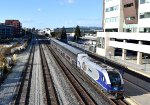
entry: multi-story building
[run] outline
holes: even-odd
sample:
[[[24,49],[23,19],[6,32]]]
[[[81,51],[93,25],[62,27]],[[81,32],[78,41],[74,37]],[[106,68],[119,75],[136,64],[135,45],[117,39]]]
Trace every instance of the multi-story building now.
[[[10,25],[14,27],[13,34],[15,35],[19,35],[21,32],[21,26],[22,28],[20,21],[18,20],[5,20],[5,25]]]
[[[7,38],[12,37],[13,33],[13,27],[12,26],[8,26],[3,24],[0,24],[0,38]]]
[[[123,19],[122,21],[123,17],[122,4],[122,0],[104,0],[103,3],[104,3],[103,6],[104,7],[103,10],[103,19],[104,17],[103,22],[103,27],[105,32],[116,32],[120,31],[119,32],[123,31]]]
[[[104,17],[103,23],[103,27],[105,32],[150,32],[150,24],[146,23],[149,21],[150,21],[150,7],[149,9],[150,4],[150,0],[104,0],[103,3],[104,3],[103,14],[103,19]]]
[[[150,49],[149,51],[150,43],[150,23],[149,25],[150,19],[150,0],[103,0],[103,5],[104,3],[103,10],[103,26],[104,32],[98,32],[97,35],[97,44],[96,53],[103,56],[107,56],[111,54],[114,57],[119,50],[120,55],[121,53],[122,55],[122,60],[126,60],[126,58],[131,56],[131,55],[135,57],[137,61],[137,64],[141,64],[147,61],[142,58],[150,57]]]
[[[149,25],[150,19],[150,0],[139,0],[139,4],[138,15],[139,13],[138,20],[138,24],[139,32],[150,32],[150,23]]]

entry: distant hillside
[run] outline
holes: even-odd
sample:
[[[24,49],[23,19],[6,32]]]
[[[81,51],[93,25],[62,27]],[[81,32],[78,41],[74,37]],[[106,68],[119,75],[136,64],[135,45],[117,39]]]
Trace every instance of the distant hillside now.
[[[80,29],[82,33],[91,33],[97,30],[102,31],[102,27],[92,27],[80,26]],[[75,29],[75,27],[67,27],[69,28],[65,28],[67,33],[73,33]],[[58,28],[54,29],[54,32],[60,32],[61,30],[61,28]]]

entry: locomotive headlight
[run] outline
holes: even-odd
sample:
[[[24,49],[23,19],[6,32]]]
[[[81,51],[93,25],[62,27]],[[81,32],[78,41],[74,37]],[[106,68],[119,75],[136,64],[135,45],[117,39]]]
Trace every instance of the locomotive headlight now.
[[[118,87],[114,87],[114,90],[118,90]]]

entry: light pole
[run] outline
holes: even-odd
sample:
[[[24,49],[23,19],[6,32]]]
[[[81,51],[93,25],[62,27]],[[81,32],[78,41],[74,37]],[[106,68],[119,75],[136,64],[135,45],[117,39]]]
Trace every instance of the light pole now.
[[[145,63],[145,67],[144,69],[146,72],[146,58],[149,56],[144,56]]]
[[[77,34],[76,36],[76,44],[77,42]]]
[[[0,79],[2,76],[2,67],[0,67]]]
[[[109,57],[111,60],[111,50],[109,53]]]

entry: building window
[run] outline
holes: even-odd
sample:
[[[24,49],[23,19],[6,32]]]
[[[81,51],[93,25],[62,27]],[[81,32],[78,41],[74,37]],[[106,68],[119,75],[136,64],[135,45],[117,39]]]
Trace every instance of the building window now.
[[[104,11],[109,12],[109,8],[105,8],[107,9]]]
[[[113,7],[110,7],[110,11],[113,11]]]
[[[105,0],[105,2],[109,2],[113,0]]]
[[[126,17],[126,20],[134,20],[135,18],[135,16],[130,16],[132,17]]]
[[[140,0],[140,4],[150,3],[150,0]]]
[[[120,6],[116,5],[118,6],[114,6],[112,7],[106,8],[105,12],[109,12],[118,10],[119,8],[118,7]]]
[[[106,23],[113,22],[118,22],[118,17],[112,17],[110,18],[106,18],[105,21]]]
[[[144,13],[140,13],[140,19],[146,18],[150,18],[150,12],[146,12]]]
[[[97,47],[104,49],[105,47],[105,38],[104,37],[100,37],[98,38],[97,39]]]
[[[125,3],[124,8],[127,8],[133,6],[133,3],[128,3],[130,4],[126,4]]]
[[[150,28],[148,28],[140,27],[139,30],[139,32],[144,33],[150,33]]]
[[[117,6],[114,7],[114,10],[118,10],[119,8],[118,4]]]

